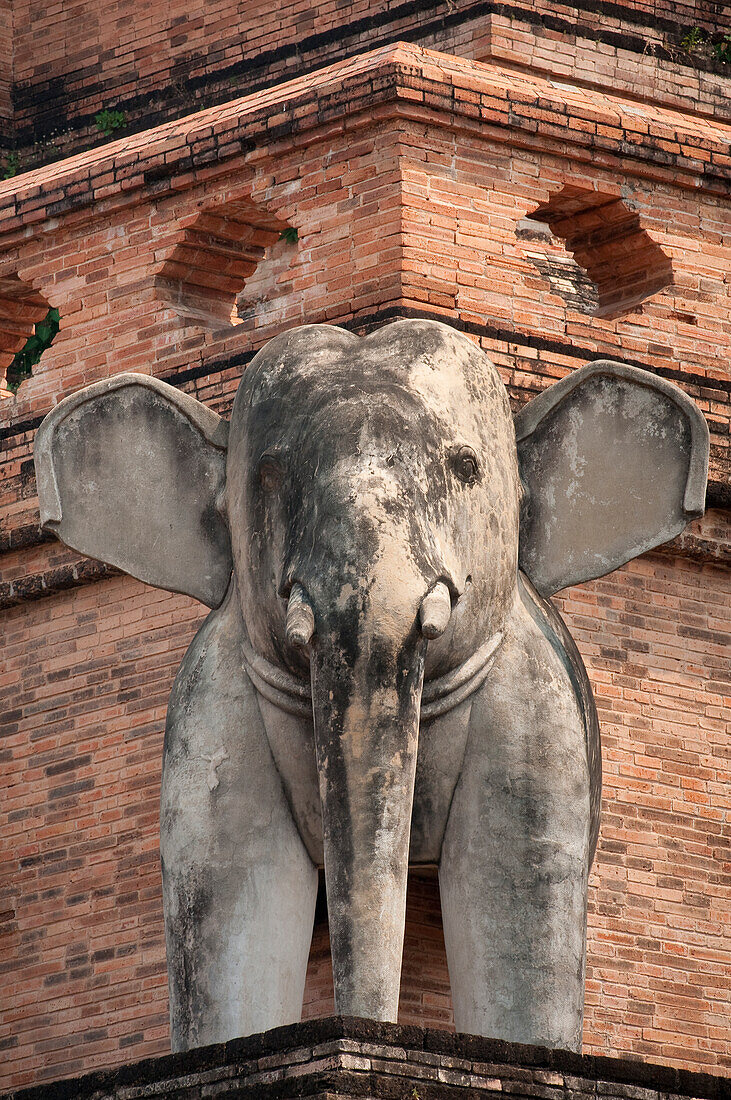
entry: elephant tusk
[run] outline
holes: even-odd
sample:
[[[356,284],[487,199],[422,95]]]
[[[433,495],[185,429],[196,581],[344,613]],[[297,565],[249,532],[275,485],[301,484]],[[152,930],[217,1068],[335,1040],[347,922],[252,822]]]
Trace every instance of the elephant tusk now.
[[[286,636],[289,644],[306,647],[310,641],[314,632],[315,624],[314,614],[307,595],[302,585],[297,582],[292,586],[289,598],[286,616]]]
[[[450,592],[445,583],[440,581],[434,587],[423,599],[420,610],[420,621],[421,633],[428,639],[434,639],[440,637],[444,632],[449,622],[452,609]]]

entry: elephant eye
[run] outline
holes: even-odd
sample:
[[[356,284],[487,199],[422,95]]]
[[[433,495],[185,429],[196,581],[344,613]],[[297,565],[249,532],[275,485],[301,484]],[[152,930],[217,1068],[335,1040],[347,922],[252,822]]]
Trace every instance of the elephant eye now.
[[[450,464],[457,478],[464,483],[470,485],[475,484],[479,479],[479,469],[477,457],[474,451],[471,447],[465,445],[457,448],[453,451],[450,457]]]
[[[283,468],[281,462],[275,455],[265,454],[260,460],[258,468],[258,475],[261,486],[266,492],[275,492],[281,487],[284,475]]]

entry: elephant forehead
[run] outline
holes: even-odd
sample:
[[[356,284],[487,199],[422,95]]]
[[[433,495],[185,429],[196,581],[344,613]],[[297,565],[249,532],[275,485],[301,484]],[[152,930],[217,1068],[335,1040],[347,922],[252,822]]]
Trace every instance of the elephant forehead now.
[[[331,325],[304,326],[277,337],[259,352],[243,377],[233,417],[234,425],[245,408],[253,411],[257,419],[273,421],[283,410],[280,401],[292,413],[319,419],[332,417],[339,406],[345,407],[345,424],[370,414],[369,408],[388,405],[395,415],[423,423],[431,417],[478,430],[483,424],[510,417],[506,394],[496,370],[484,354],[462,334],[438,322],[408,320],[392,323],[363,338]]]
[[[279,390],[249,406],[248,430],[253,448],[274,443],[278,440],[304,446],[309,443],[317,449],[327,443],[328,449],[360,452],[372,444],[411,443],[429,449],[440,446],[444,435],[444,427],[439,416],[422,395],[402,384],[386,377],[375,379],[334,371],[325,383],[320,377],[314,385],[302,377],[291,379]]]
[[[420,358],[427,358],[436,361],[441,357],[458,358],[465,356],[486,359],[483,353],[463,334],[443,323],[424,320],[401,320],[386,325],[364,336],[357,335],[337,326],[324,324],[305,325],[288,330],[268,342],[253,359],[250,370],[264,363],[286,369],[298,369],[303,363],[315,362],[322,368],[344,357],[372,358],[384,365],[404,366]]]

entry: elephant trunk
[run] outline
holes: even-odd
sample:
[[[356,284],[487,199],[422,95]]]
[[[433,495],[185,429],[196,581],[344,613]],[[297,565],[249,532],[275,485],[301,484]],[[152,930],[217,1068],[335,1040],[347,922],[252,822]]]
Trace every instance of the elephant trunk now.
[[[426,641],[419,617],[423,593],[412,590],[412,599],[403,593],[379,608],[370,596],[353,596],[318,619],[317,632],[311,646],[311,672],[315,737],[323,822],[324,855],[332,953],[336,1012],[386,1021],[397,1020],[405,914],[409,846]]]

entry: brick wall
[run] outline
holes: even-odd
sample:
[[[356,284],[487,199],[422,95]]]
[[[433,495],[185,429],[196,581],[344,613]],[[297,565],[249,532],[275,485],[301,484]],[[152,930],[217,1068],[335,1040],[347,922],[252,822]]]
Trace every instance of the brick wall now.
[[[559,602],[587,664],[600,714],[604,776],[601,841],[593,873],[589,909],[590,945],[586,993],[585,1049],[603,1053],[622,1051],[669,1063],[729,1067],[729,991],[731,987],[731,953],[728,935],[729,784],[726,757],[729,728],[729,645],[731,641],[731,581],[728,570],[685,560],[647,556],[606,578],[564,593]]]
[[[602,836],[592,879],[585,1049],[721,1071],[729,1067],[728,786],[721,755],[728,730],[729,508],[729,126],[587,88],[562,88],[536,74],[462,60],[404,45],[384,49],[298,80],[0,184],[0,366],[4,369],[48,304],[61,310],[61,332],[28,381],[0,404],[2,451],[0,563],[2,762],[9,781],[2,811],[3,1012],[0,1029],[3,1086],[28,1084],[166,1051],[169,1042],[156,829],[160,752],[167,693],[177,665],[203,613],[192,601],[147,589],[40,537],[31,453],[34,430],[56,400],[84,384],[127,368],[156,373],[227,415],[241,374],[255,349],[282,328],[309,321],[344,323],[362,332],[397,315],[437,316],[466,330],[497,362],[515,407],[578,365],[601,355],[639,364],[681,384],[706,413],[712,436],[710,515],[669,548],[560,598],[597,692],[604,733],[605,800]],[[450,1025],[450,1004],[434,877],[411,876],[401,1019]],[[607,257],[591,251],[589,227],[608,212],[634,242],[629,258],[653,256],[665,274],[648,295],[598,316],[575,258],[606,280]],[[304,1012],[311,1016],[331,1011],[326,928],[321,919],[315,932]],[[217,252],[189,264],[192,244],[226,237],[242,245],[216,294]],[[279,239],[283,227],[297,227],[298,241]],[[615,263],[633,273],[621,249]]]
[[[0,154],[3,150],[11,132],[13,112],[11,101],[11,94],[13,67],[13,21],[12,0],[0,0]]]
[[[173,123],[0,185],[0,369],[6,366],[48,304],[60,308],[62,329],[32,378],[6,403],[9,438],[49,409],[53,401],[82,384],[122,369],[143,369],[186,384],[191,368],[230,389],[246,357],[284,325],[321,321],[367,325],[387,320],[388,309],[415,310],[459,323],[495,357],[518,402],[580,363],[599,355],[624,359],[682,383],[707,414],[712,436],[712,500],[728,504],[729,386],[725,360],[731,347],[731,285],[728,278],[730,126],[660,108],[642,108],[598,91],[556,87],[555,82],[398,45],[203,113],[192,122]],[[202,307],[200,285],[174,265],[187,237],[213,218],[262,234],[258,257],[243,264],[221,293],[223,313]],[[578,278],[577,256],[612,293],[633,270],[636,255],[651,257],[648,274],[666,284],[643,299],[597,316],[564,287]],[[611,240],[594,270],[591,216],[601,220],[611,208],[633,223],[633,246]],[[554,236],[537,242],[520,229],[526,217],[549,219]],[[220,254],[202,247],[202,264],[218,279]],[[236,278],[243,295],[234,326],[223,315],[236,304]],[[564,265],[561,286],[544,267],[547,260]],[[298,242],[276,241],[279,229],[296,227]],[[31,516],[17,500],[13,511]],[[29,237],[25,227],[43,225]]]
[[[466,0],[437,0],[416,4],[406,0],[351,0],[336,4],[313,4],[308,0],[291,0],[277,5],[213,0],[209,3],[148,5],[143,8],[129,0],[103,5],[90,0],[57,8],[29,0],[15,0],[14,138],[26,167],[78,151],[104,140],[94,118],[104,109],[124,110],[128,130],[139,129],[298,75],[401,38],[475,60],[496,59],[523,70],[528,66],[565,79],[620,88],[639,98],[728,115],[728,66],[717,65],[709,53],[687,51],[681,44],[689,30],[697,26],[716,33],[730,29],[721,4],[653,2],[552,3],[547,0],[524,0],[509,4]]]

